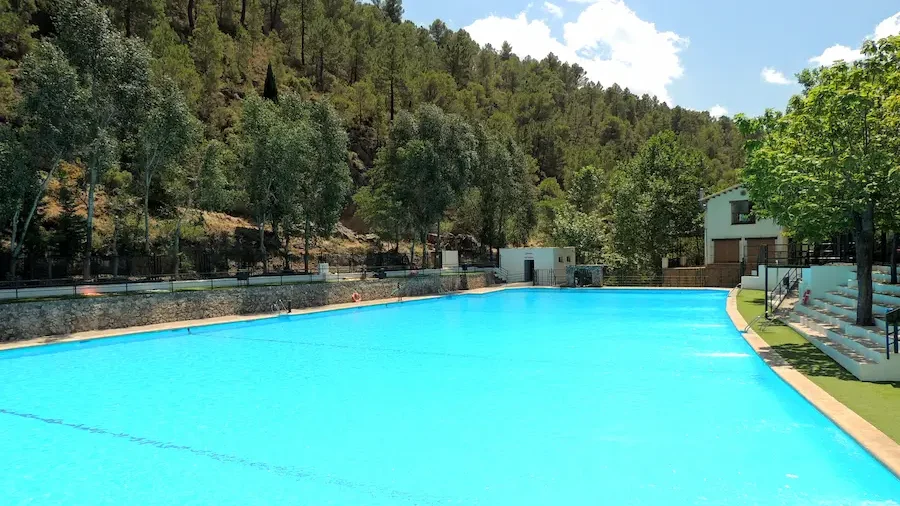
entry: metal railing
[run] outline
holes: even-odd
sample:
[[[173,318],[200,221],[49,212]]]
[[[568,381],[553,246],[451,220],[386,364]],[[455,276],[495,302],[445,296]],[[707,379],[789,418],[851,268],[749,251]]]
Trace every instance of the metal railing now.
[[[793,290],[797,288],[801,279],[801,268],[797,267],[790,267],[787,272],[780,280],[775,288],[770,293],[768,290],[768,273],[766,274],[765,315],[767,320],[774,315],[784,301]]]
[[[886,358],[890,360],[891,354],[891,344],[893,344],[893,350],[895,355],[900,353],[900,339],[898,339],[900,332],[900,308],[894,308],[894,309],[887,311],[885,315],[885,332]],[[893,326],[893,332],[891,332],[891,326]]]
[[[565,269],[534,269],[533,286],[561,286],[566,284],[566,273]]]

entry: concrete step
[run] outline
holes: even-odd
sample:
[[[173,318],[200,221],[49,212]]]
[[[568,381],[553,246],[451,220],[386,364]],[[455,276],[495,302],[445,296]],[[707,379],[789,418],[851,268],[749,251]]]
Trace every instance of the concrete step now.
[[[819,299],[812,299],[809,305],[796,305],[795,311],[831,324],[837,325],[843,333],[866,338],[877,344],[883,343],[884,337],[884,321],[876,319],[876,326],[861,327],[855,324],[855,307],[851,308]]]
[[[900,361],[894,360],[879,362],[874,361],[839,342],[834,340],[826,333],[822,332],[813,325],[809,325],[798,319],[796,314],[787,323],[790,327],[860,380],[867,381],[886,381],[900,374],[900,368],[894,366],[900,365]]]
[[[858,300],[857,296],[855,296],[838,291],[824,293],[821,298],[830,302],[834,302],[854,309],[854,316]],[[880,304],[877,299],[876,301],[873,293],[873,312],[877,315],[884,314],[890,310],[894,309],[895,305],[890,305]]]
[[[900,296],[900,284],[896,285],[881,282],[873,278],[873,290],[880,293],[889,294],[895,296]],[[854,279],[850,279],[852,280],[848,280],[848,287],[850,288],[857,289],[858,287],[857,281]]]
[[[900,295],[894,295],[888,292],[889,293],[875,291],[873,294],[873,302],[880,306],[893,308],[900,307]],[[858,297],[858,288],[843,287],[837,287],[836,291],[852,299],[856,300]]]
[[[882,265],[873,265],[872,270],[873,268],[873,272],[876,272],[889,275],[890,273],[890,266]],[[854,267],[850,270],[855,273],[856,272],[856,268]]]
[[[853,351],[853,355],[848,355],[860,362],[859,357],[865,357],[865,359],[874,363],[883,360],[886,356],[884,346],[866,336],[855,335],[845,330],[841,323],[836,323],[826,314],[819,312],[796,312],[791,314],[794,320],[808,327],[817,331],[820,336],[841,345],[843,347]]]

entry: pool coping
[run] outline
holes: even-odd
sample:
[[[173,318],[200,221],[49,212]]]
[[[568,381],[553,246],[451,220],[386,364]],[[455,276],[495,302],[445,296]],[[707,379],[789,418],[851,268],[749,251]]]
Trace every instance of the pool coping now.
[[[726,310],[734,325],[754,351],[779,377],[852,438],[896,476],[900,479],[900,445],[858,414],[840,402],[799,371],[795,369],[756,333],[752,328],[745,332],[748,324],[738,310],[736,291],[731,291],[727,297]]]
[[[163,331],[202,327],[231,323],[247,322],[278,318],[288,313],[281,312],[245,315],[234,315],[163,323],[102,330],[80,332],[58,336],[45,336],[24,340],[0,343],[0,352],[10,350],[65,343],[90,341],[100,339]],[[446,295],[425,295],[399,298],[377,299],[355,303],[340,303],[292,310],[289,315],[299,315],[356,308],[402,303],[412,301],[433,299]],[[483,294],[508,289],[531,288],[530,284],[515,283],[507,285],[487,287],[452,293],[451,295]]]

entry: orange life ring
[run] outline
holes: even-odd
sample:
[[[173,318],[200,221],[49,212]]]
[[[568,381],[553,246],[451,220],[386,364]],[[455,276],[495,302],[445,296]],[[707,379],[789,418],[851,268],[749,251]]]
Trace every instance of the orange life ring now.
[[[352,301],[356,303],[360,302],[361,300],[361,296],[358,292],[354,292],[351,297]]]

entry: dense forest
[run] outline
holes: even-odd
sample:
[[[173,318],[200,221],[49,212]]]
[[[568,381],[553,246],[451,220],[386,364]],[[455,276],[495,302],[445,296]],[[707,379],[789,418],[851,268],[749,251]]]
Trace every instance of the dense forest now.
[[[430,234],[472,234],[485,256],[505,244],[575,245],[581,261],[599,261],[650,271],[686,237],[700,231],[700,195],[732,184],[744,162],[743,137],[730,119],[667,105],[648,95],[638,96],[614,83],[590,82],[582,69],[550,54],[541,60],[517,57],[514,47],[480,47],[464,30],[452,31],[439,19],[426,28],[405,20],[399,0],[156,0],[0,0],[0,215],[4,245],[11,258],[63,255],[90,275],[91,256],[170,255],[178,259],[184,246],[254,250],[264,258],[309,251],[340,222],[382,239],[373,248],[426,247]],[[213,235],[206,224],[217,215],[245,219],[259,235]]]

